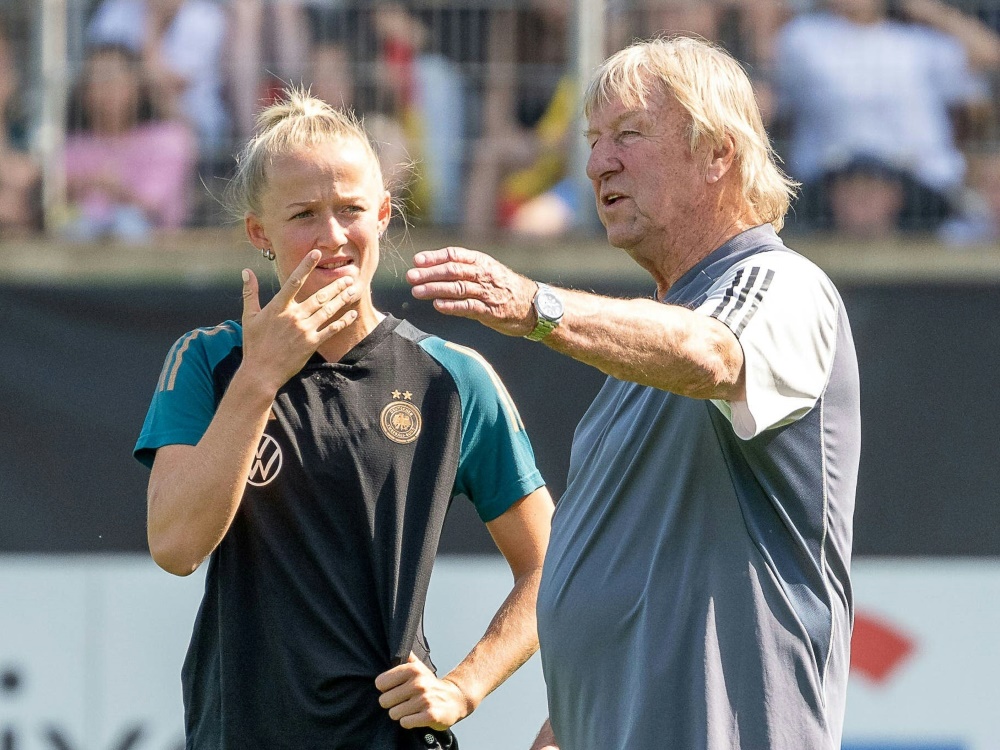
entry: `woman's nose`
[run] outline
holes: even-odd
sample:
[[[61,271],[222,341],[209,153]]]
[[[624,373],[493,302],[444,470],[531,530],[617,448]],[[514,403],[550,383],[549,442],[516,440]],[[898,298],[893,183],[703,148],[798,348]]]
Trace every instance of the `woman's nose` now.
[[[325,233],[321,239],[335,247],[344,246],[347,242],[347,234],[345,228],[336,216],[331,216],[324,224]]]

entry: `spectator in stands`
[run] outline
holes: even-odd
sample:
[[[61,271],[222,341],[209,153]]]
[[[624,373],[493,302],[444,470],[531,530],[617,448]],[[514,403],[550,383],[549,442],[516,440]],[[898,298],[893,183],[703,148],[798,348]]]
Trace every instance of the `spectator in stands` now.
[[[577,108],[574,79],[567,72],[568,54],[567,46],[571,6],[566,0],[535,0],[528,9],[494,12],[490,18],[489,77],[483,108],[484,131],[473,147],[470,186],[465,199],[465,224],[468,231],[481,234],[502,228],[533,236],[555,235],[569,228],[579,210],[573,185],[566,177],[570,145],[579,136],[573,127]]]
[[[311,46],[305,79],[313,96],[338,108],[356,109],[355,78],[352,61],[344,44],[326,39],[319,39]],[[376,147],[381,172],[392,193],[396,195],[405,195],[411,187],[412,168],[407,136],[402,123],[389,115],[378,111],[370,111],[364,115],[364,124]]]
[[[234,30],[230,45],[233,68],[232,90],[239,129],[243,134],[252,131],[254,111],[288,81],[310,83],[314,94],[336,106],[347,101],[362,115],[374,138],[380,142],[387,179],[409,200],[409,217],[437,224],[457,224],[461,221],[464,178],[466,81],[454,59],[444,53],[449,41],[440,37],[441,30],[461,31],[454,9],[427,8],[410,1],[369,3],[358,0],[228,0]],[[338,71],[353,81],[332,82],[327,72]]]
[[[454,225],[460,222],[462,199],[465,193],[464,164],[465,120],[465,81],[457,65],[443,54],[430,48],[428,29],[418,16],[401,3],[385,2],[375,6],[372,21],[377,42],[376,87],[389,99],[382,104],[383,111],[401,125],[413,166],[410,194],[413,218],[439,225]]]
[[[0,22],[0,239],[27,234],[40,228],[40,211],[39,190],[41,174],[38,165],[27,152],[26,136],[17,109],[17,94],[19,86],[19,78],[14,58],[4,25]]]
[[[968,188],[963,194],[958,215],[941,227],[940,237],[946,244],[955,247],[997,242],[1000,238],[1000,150],[994,148],[969,154]]]
[[[229,89],[233,106],[236,131],[241,141],[253,135],[256,114],[263,103],[272,100],[274,89],[282,83],[298,82],[309,69],[308,61],[312,53],[310,41],[311,36],[309,19],[306,12],[309,0],[228,0],[231,33],[228,39],[228,48],[230,56],[230,74]]]
[[[647,38],[656,34],[676,34],[702,37],[720,44],[747,67],[752,79],[766,72],[772,61],[774,40],[788,13],[786,0],[608,0],[608,22],[609,42],[613,49],[624,47],[636,38]]]
[[[92,45],[116,44],[126,47],[141,57],[150,79],[150,84],[159,109],[166,114],[183,116],[196,129],[203,158],[210,159],[221,156],[219,150],[229,146],[230,126],[229,115],[223,99],[222,55],[227,31],[225,12],[218,4],[209,0],[101,0],[92,17],[87,32],[87,42]]]
[[[976,72],[1000,66],[1000,38],[977,21],[936,0],[902,0],[899,6],[907,21],[889,18],[884,0],[827,0],[825,10],[803,14],[784,27],[777,41],[776,79],[779,114],[787,118],[792,136],[787,155],[790,173],[804,183],[803,196],[795,210],[797,223],[823,224],[827,217],[829,196],[824,191],[825,177],[833,169],[859,156],[875,159],[901,172],[909,181],[901,216],[921,218],[916,228],[934,228],[950,213],[953,200],[961,189],[965,168],[950,117],[952,110],[986,105],[987,88]]]
[[[843,166],[829,172],[825,178],[825,189],[829,196],[831,224],[832,229],[849,237],[868,240],[884,239],[896,233],[901,226],[905,192],[905,176],[889,165],[867,157],[856,157]]]
[[[65,150],[65,164],[68,198],[72,210],[63,231],[71,238],[87,241],[107,236],[133,241],[143,240],[156,228],[174,229],[182,226],[187,215],[198,146],[194,135],[184,121],[157,118],[148,86],[141,73],[141,63],[126,47],[100,46],[90,52],[70,105],[70,127]]]

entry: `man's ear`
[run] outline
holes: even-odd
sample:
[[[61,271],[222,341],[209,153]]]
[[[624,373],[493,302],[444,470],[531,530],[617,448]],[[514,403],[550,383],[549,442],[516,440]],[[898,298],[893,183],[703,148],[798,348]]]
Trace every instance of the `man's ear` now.
[[[259,249],[271,248],[271,244],[267,237],[263,226],[258,217],[252,213],[247,212],[244,219],[247,237],[253,246]]]
[[[705,177],[707,183],[712,184],[716,183],[732,168],[735,157],[735,143],[731,135],[726,134],[721,145],[711,151]]]

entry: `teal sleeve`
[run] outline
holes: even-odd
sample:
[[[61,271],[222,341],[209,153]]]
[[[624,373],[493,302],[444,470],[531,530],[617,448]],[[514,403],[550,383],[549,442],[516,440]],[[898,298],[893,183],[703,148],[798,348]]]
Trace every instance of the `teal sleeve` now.
[[[488,522],[500,516],[517,501],[542,486],[544,482],[535,464],[534,453],[520,416],[512,399],[495,371],[478,352],[430,336],[421,342],[421,346],[450,372],[458,387],[462,408],[462,431],[461,452],[454,491],[469,496],[483,522]]]
[[[177,444],[194,445],[198,443],[210,424],[217,406],[213,382],[213,369],[234,347],[242,345],[242,331],[239,325],[230,320],[219,326],[197,329],[182,336],[171,348],[167,356],[142,428],[133,452],[134,457],[148,467],[152,466],[156,450],[165,445]]]

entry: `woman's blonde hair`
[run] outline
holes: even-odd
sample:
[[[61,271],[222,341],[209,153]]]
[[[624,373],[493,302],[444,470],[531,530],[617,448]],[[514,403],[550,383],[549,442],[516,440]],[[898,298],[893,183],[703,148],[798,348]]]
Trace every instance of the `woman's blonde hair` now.
[[[275,157],[295,150],[312,147],[335,139],[356,139],[368,154],[379,185],[384,186],[379,161],[372,142],[359,119],[351,111],[338,109],[319,99],[311,96],[306,88],[292,87],[283,90],[274,104],[267,107],[257,116],[255,134],[236,156],[236,172],[226,187],[224,202],[236,220],[242,220],[247,213],[260,214],[260,198],[267,183],[267,169]]]
[[[778,159],[769,141],[749,78],[740,64],[721,48],[702,39],[687,37],[664,37],[635,43],[607,59],[598,69],[585,94],[584,113],[587,118],[597,109],[613,100],[620,101],[627,107],[642,107],[655,89],[674,96],[690,116],[690,146],[692,154],[706,146],[713,150],[722,147],[727,135],[732,138],[735,148],[734,162],[740,177],[743,198],[759,218],[780,230],[798,185],[777,166]]]

